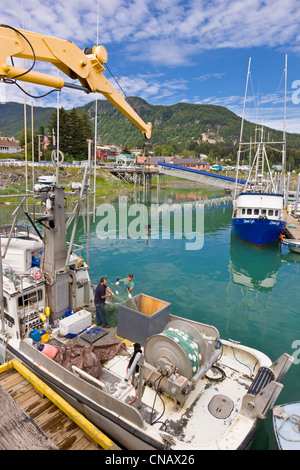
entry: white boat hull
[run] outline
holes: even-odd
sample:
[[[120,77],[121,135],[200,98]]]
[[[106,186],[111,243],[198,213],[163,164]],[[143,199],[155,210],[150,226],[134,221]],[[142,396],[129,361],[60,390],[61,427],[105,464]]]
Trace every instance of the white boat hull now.
[[[298,253],[300,253],[300,240],[294,239],[282,239],[282,244],[288,247],[290,251]]]
[[[275,438],[276,444],[279,450],[300,450],[300,402],[294,402],[281,405],[274,407],[272,411],[273,419],[273,430]]]

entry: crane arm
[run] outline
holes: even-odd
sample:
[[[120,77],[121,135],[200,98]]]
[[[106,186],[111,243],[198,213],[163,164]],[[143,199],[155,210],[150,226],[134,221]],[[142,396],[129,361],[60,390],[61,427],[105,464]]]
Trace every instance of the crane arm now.
[[[7,64],[8,57],[15,57],[47,62],[52,64],[73,80],[78,80],[87,92],[100,93],[120,111],[135,125],[142,131],[145,137],[149,139],[151,135],[152,124],[144,122],[126,101],[123,93],[118,93],[102,73],[105,69],[104,64],[107,60],[107,53],[104,46],[95,46],[90,50],[81,51],[73,42],[17,29],[0,24],[0,79],[13,79],[61,89],[67,85],[61,77],[40,73],[31,69],[27,70]]]

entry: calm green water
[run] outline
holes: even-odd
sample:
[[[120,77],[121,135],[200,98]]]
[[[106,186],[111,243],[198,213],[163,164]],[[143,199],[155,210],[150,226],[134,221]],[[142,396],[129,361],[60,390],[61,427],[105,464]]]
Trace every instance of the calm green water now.
[[[90,251],[90,274],[93,283],[98,283],[100,277],[105,276],[108,280],[108,285],[117,277],[125,277],[130,272],[134,273],[135,288],[134,293],[144,293],[170,302],[173,314],[213,325],[218,328],[221,338],[237,340],[244,344],[262,351],[275,361],[284,351],[300,359],[299,303],[300,299],[300,255],[290,253],[286,248],[278,244],[262,249],[254,248],[236,239],[231,233],[232,206],[229,204],[204,208],[204,244],[201,250],[193,251],[185,250],[187,239],[174,239],[173,234],[170,239],[149,239],[148,244],[145,239],[116,239],[98,240],[96,232],[99,216],[91,226]],[[159,195],[153,190],[146,201],[165,203],[200,201],[214,194],[206,191],[176,188],[162,191]],[[283,381],[284,387],[277,404],[300,400],[300,365],[294,363]],[[275,449],[270,415],[261,425],[252,446],[253,449]],[[82,226],[75,243],[86,245],[86,238]],[[143,202],[145,195],[141,193],[130,200]],[[293,348],[292,343],[298,340],[299,346]],[[115,208],[118,215],[118,200],[115,200]]]

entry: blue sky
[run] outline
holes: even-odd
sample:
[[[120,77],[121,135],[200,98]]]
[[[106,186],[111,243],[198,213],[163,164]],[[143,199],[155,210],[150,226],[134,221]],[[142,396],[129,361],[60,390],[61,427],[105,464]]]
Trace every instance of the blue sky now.
[[[11,0],[1,15],[1,22],[18,28],[72,41],[81,48],[96,44],[98,30],[99,43],[104,45],[108,52],[108,66],[123,88],[127,96],[137,95],[152,104],[171,105],[182,101],[197,104],[214,104],[224,106],[241,116],[242,110],[249,57],[251,57],[251,71],[245,117],[252,121],[256,120],[277,129],[282,129],[284,112],[284,70],[286,53],[288,58],[287,107],[286,131],[300,133],[300,94],[296,94],[300,86],[300,15],[299,0],[192,0],[188,1],[170,0],[47,0]],[[94,95],[87,95],[65,89],[59,96],[59,103],[67,109],[94,100]],[[13,86],[5,85],[5,100],[23,102],[23,95]],[[33,101],[36,106],[56,106],[56,92],[45,99]],[[35,94],[43,94],[46,89],[27,86]],[[48,65],[42,64],[41,70],[48,71]],[[114,81],[110,79],[113,85],[118,89]],[[109,79],[111,74],[105,72]]]

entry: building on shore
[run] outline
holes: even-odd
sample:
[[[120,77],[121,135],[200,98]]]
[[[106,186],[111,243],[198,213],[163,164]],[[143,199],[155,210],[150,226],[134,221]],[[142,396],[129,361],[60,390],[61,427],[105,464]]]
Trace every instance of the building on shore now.
[[[21,151],[21,147],[17,141],[14,138],[10,137],[3,137],[0,132],[0,153],[9,154],[14,154]]]
[[[207,171],[209,170],[210,166],[208,162],[200,160],[199,158],[184,158],[177,156],[157,156],[153,157],[137,156],[137,164],[144,165],[149,165],[152,167],[156,167],[158,162],[168,163],[173,164],[179,166],[190,168]]]

